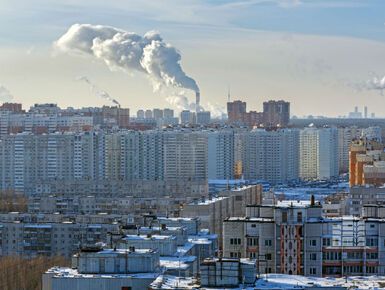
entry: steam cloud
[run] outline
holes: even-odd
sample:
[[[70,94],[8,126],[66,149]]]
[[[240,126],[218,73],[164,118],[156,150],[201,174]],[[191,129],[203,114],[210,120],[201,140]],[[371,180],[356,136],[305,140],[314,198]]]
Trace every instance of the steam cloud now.
[[[13,96],[8,89],[4,86],[0,84],[0,101],[3,102],[10,102],[13,98]]]
[[[117,105],[120,106],[120,103],[109,95],[108,93],[102,90],[101,90],[94,84],[85,76],[82,76],[77,78],[78,81],[83,81],[87,83],[90,87],[90,91],[95,95],[98,97],[108,100]]]
[[[204,110],[200,105],[200,108],[196,108],[196,103],[192,102],[190,103],[188,99],[185,95],[184,91],[182,91],[177,94],[172,95],[166,98],[166,101],[173,106],[180,110],[188,110],[195,111],[196,109],[203,110]]]
[[[171,105],[175,107],[180,110],[185,110],[196,111],[196,103],[194,102],[189,102],[188,98],[186,96],[184,91],[182,91],[177,94],[172,95],[166,98],[166,101]],[[207,103],[207,108],[210,112],[212,117],[216,118],[220,118],[226,113],[225,109],[220,107],[219,105],[210,103]],[[198,112],[199,111],[205,111],[204,107],[200,105]]]
[[[378,77],[374,77],[366,82],[366,88],[370,90],[375,90],[380,91],[381,95],[383,95],[385,88],[385,76],[381,79]]]
[[[213,104],[209,102],[208,101],[207,106],[208,111],[210,111],[212,117],[217,118],[221,118],[225,115],[227,114],[226,109],[222,107],[217,104]]]
[[[167,43],[165,43],[159,34],[153,31],[148,32],[143,36],[112,27],[100,25],[80,24],[74,24],[54,43],[54,47],[60,51],[68,53],[77,53],[90,55],[105,62],[110,69],[121,69],[128,72],[137,71],[147,74],[152,81],[154,90],[158,90],[163,85],[170,87],[180,87],[198,92],[199,89],[194,79],[187,76],[182,69],[180,63],[181,55],[174,47]]]

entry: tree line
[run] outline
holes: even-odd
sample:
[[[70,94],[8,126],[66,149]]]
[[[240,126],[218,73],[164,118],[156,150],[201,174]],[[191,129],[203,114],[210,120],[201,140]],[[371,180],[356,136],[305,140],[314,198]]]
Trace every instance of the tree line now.
[[[42,275],[45,271],[54,266],[70,266],[70,261],[62,256],[54,257],[44,257],[28,258],[28,259],[16,256],[7,256],[3,257],[0,257],[0,289],[5,290],[42,290]]]

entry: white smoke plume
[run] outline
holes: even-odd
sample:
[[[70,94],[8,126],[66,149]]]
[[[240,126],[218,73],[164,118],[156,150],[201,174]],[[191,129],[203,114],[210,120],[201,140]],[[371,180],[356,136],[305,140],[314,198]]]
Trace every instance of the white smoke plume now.
[[[366,88],[369,90],[376,90],[378,91],[383,95],[385,88],[385,76],[381,79],[382,78],[376,76],[366,82]]]
[[[166,98],[166,100],[169,104],[173,106],[179,110],[185,110],[196,111],[196,103],[194,102],[189,102],[189,101],[184,91],[182,91],[180,92],[172,95]],[[200,106],[199,110],[204,110],[203,107]]]
[[[108,100],[117,105],[120,107],[120,103],[109,95],[108,93],[100,89],[94,84],[85,76],[82,76],[77,78],[78,81],[83,81],[87,83],[90,87],[90,91],[95,95],[98,97]]]
[[[121,69],[128,72],[139,71],[147,74],[152,81],[154,90],[158,90],[162,85],[170,87],[181,87],[186,89],[190,89],[197,92],[199,89],[195,81],[184,73],[180,65],[181,55],[174,47],[163,41],[159,33],[151,31],[142,36],[132,32],[128,32],[123,30],[108,26],[84,24],[74,24],[53,44],[57,50],[68,53],[77,53],[90,55],[105,62],[110,69]]]
[[[13,96],[8,89],[4,86],[0,84],[0,102],[9,102],[13,100]]]
[[[225,115],[227,114],[227,113],[224,107],[222,107],[219,105],[215,103],[216,104],[209,103],[208,101],[207,106],[208,111],[210,111],[212,117],[215,118],[221,118]]]
[[[174,94],[166,98],[166,101],[171,105],[181,111],[184,110],[196,111],[196,103],[194,102],[190,102],[184,91],[182,91],[177,94]],[[213,104],[208,102],[206,108],[210,112],[212,117],[215,118],[222,118],[224,114],[225,115],[227,114],[225,108],[222,107],[217,104]],[[204,107],[200,105],[198,112],[199,111],[205,111]]]

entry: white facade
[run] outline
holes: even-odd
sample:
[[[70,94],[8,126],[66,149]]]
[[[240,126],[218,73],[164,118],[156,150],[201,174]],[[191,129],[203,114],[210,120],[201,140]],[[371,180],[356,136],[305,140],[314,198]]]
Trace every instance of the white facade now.
[[[317,156],[318,154],[319,165],[317,171],[317,179],[328,179],[332,177],[338,176],[338,137],[336,128],[326,128],[319,131]]]
[[[207,133],[208,139],[208,179],[215,179],[230,180],[234,178],[234,165],[235,167],[234,158],[234,131],[215,131]]]
[[[173,256],[177,251],[177,240],[175,236],[161,235],[153,235],[150,234],[146,235],[128,235],[123,238],[121,242],[119,242],[118,247],[122,249],[126,249],[130,247],[133,247],[137,249],[152,249],[158,251],[160,256]]]
[[[339,171],[338,164],[338,133],[336,128],[319,128],[308,127],[300,131],[300,156],[299,160],[300,166],[300,177],[303,179],[328,179],[332,177],[338,176]]]
[[[148,250],[138,250],[134,249],[120,250],[107,249],[103,250],[88,250],[82,251],[73,257],[71,268],[65,268],[53,267],[43,274],[42,281],[42,290],[65,290],[69,289],[84,290],[127,290],[125,289],[138,290],[146,289],[149,285],[159,274],[160,270],[159,255],[156,251]]]

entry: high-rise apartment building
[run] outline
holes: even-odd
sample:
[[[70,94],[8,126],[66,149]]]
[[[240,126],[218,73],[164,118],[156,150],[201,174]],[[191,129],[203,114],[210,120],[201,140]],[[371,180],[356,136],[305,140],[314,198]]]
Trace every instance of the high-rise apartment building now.
[[[156,108],[154,109],[153,110],[153,117],[155,120],[162,119],[164,116],[163,110],[162,109],[158,109]]]
[[[234,147],[234,132],[231,130],[223,130],[219,131],[214,131],[207,133],[208,139],[208,179],[232,180],[235,176]]]
[[[164,167],[164,180],[207,180],[207,136],[201,132],[195,132],[191,131],[183,132],[168,131],[163,133],[163,145]]]
[[[241,125],[245,125],[251,128],[262,125],[267,128],[275,128],[277,127],[284,128],[288,126],[290,118],[290,102],[281,101],[269,101],[263,103],[263,112],[252,111],[246,112],[246,102],[239,101],[227,102],[228,122],[231,124]]]
[[[303,179],[318,179],[320,180],[338,176],[338,132],[336,128],[319,128],[309,127],[300,131],[300,156],[299,160],[300,164],[300,177]]]
[[[53,182],[71,183],[96,181],[125,182],[142,180],[155,181],[170,180],[207,181],[207,136],[204,132],[187,130],[153,131],[141,132],[137,131],[121,130],[114,132],[100,130],[96,131],[75,133],[73,132],[38,135],[27,133],[6,136],[0,142],[0,189],[5,190],[14,190],[22,192],[33,192],[37,183],[46,184]]]
[[[183,110],[180,114],[180,118],[181,124],[185,125],[189,125],[196,124],[196,116],[195,112],[193,112],[189,110]]]
[[[141,147],[142,149],[140,153],[141,165],[140,175],[140,179],[147,180],[163,180],[164,176],[164,158],[163,137],[163,133],[160,131],[144,131],[141,135]]]
[[[231,102],[229,102],[227,104],[228,120],[230,123],[239,123],[244,122],[244,115],[246,112],[246,102],[243,102],[239,100]]]
[[[196,113],[196,123],[199,125],[208,125],[211,121],[211,115],[209,111],[200,111]]]
[[[264,123],[263,121],[264,126],[268,128],[271,127],[287,127],[289,123],[290,119],[290,103],[288,102],[282,101],[284,100],[276,101],[271,100],[263,103],[263,115]]]
[[[340,174],[345,173],[347,173],[349,169],[349,151],[351,143],[353,140],[358,139],[361,133],[361,130],[356,127],[352,126],[353,127],[348,127],[338,128],[338,152],[339,172]]]
[[[149,109],[145,111],[145,118],[148,119],[152,119],[153,118],[153,114],[152,110],[149,110]]]
[[[245,179],[261,179],[273,183],[271,184],[285,183],[289,181],[298,179],[299,175],[299,168],[298,164],[299,156],[299,130],[295,129],[288,129],[270,130],[256,129],[247,134],[244,167]]]
[[[170,118],[174,118],[174,110],[167,108],[166,107],[163,111],[163,117],[166,119]]]
[[[141,109],[137,111],[137,118],[140,119],[144,119],[145,118],[145,114],[144,110]]]

